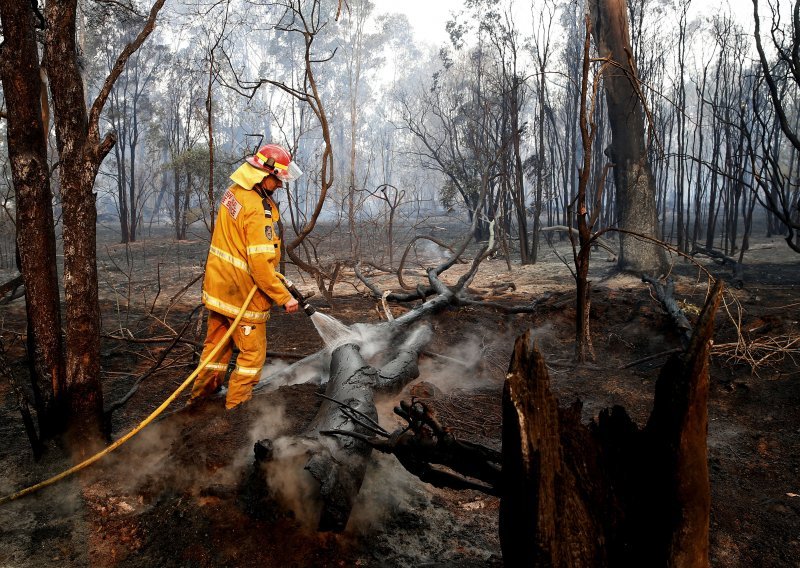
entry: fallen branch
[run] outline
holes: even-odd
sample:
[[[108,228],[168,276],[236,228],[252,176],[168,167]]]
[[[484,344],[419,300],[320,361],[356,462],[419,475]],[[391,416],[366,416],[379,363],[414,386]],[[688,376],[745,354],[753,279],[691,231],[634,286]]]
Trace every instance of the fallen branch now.
[[[24,391],[18,383],[16,377],[7,360],[5,352],[5,347],[1,337],[0,340],[0,374],[4,375],[8,381],[11,388],[15,395],[18,408],[22,417],[25,431],[31,445],[35,460],[42,456],[43,449],[42,443],[36,429],[32,414],[30,408],[30,402]]]
[[[175,336],[156,337],[150,338],[124,337],[112,334],[103,334],[100,336],[104,339],[108,339],[121,342],[137,344],[151,344],[170,343],[175,341]],[[183,343],[198,349],[203,346],[199,342],[190,340],[189,339],[179,338],[179,342]]]
[[[4,305],[9,303],[18,298],[23,297],[25,292],[24,279],[22,273],[14,278],[0,286],[0,305]]]
[[[127,393],[108,407],[104,412],[105,421],[110,422],[113,412],[123,406],[137,391],[142,382],[157,371],[167,356],[178,343],[192,322],[192,318],[201,306],[199,304],[191,313],[180,330],[167,347],[162,350],[157,358],[149,368],[133,382],[134,383]]]
[[[727,256],[720,252],[709,248],[696,248],[689,254],[693,258],[700,253],[713,259],[718,264],[723,266],[728,265],[731,267],[732,273],[732,283],[736,289],[743,289],[743,265],[735,259]]]
[[[674,297],[674,280],[671,278],[667,278],[664,284],[646,275],[642,275],[642,281],[651,285],[657,299],[668,313],[679,333],[682,345],[684,349],[688,347],[692,332],[692,327],[685,314],[678,304]]]
[[[540,229],[540,232],[544,232],[563,231],[577,236],[579,233],[578,229],[556,224],[555,226],[544,227]],[[615,258],[618,258],[618,254],[610,244],[598,237],[592,240],[592,244],[593,244],[605,250]]]
[[[312,477],[318,490],[316,497],[318,530],[341,532],[346,527],[353,504],[362,484],[371,448],[360,437],[372,434],[384,435],[385,431],[379,426],[373,397],[376,390],[397,391],[419,374],[417,363],[418,353],[433,335],[429,327],[423,326],[411,332],[391,360],[376,368],[367,364],[361,356],[359,345],[348,343],[336,348],[331,355],[330,374],[322,404],[307,430],[301,435],[281,442],[282,446],[291,447],[291,456],[304,455],[304,468]],[[255,448],[257,460],[266,462],[266,468],[281,459],[272,452],[275,444],[271,439],[258,441]],[[333,431],[354,433],[351,437],[334,440],[324,433]],[[301,477],[304,473],[297,471],[296,476]]]
[[[669,356],[675,354],[683,352],[685,348],[674,348],[639,359],[628,363],[619,367],[619,369],[625,369],[629,368],[657,359]]]
[[[402,401],[393,411],[407,422],[408,426],[396,430],[390,434],[384,430],[376,432],[374,437],[348,431],[336,430],[325,431],[321,434],[358,438],[380,452],[394,455],[407,470],[425,482],[440,487],[477,490],[496,497],[500,494],[501,474],[501,453],[488,447],[457,439],[448,428],[441,424],[432,408],[418,400],[412,398],[411,402]]]
[[[749,366],[752,372],[758,375],[759,368],[770,367],[790,357],[795,366],[800,365],[800,335],[782,335],[780,336],[762,336],[750,341],[742,340],[736,342],[715,344],[712,349],[712,355],[724,358],[729,365],[744,364]]]
[[[413,290],[415,287],[410,286],[405,283],[402,275],[407,257],[409,253],[415,245],[418,240],[427,240],[447,250],[454,255],[456,254],[452,247],[430,236],[418,235],[413,238],[406,248],[401,258],[397,272],[398,281],[401,287],[406,290]]]

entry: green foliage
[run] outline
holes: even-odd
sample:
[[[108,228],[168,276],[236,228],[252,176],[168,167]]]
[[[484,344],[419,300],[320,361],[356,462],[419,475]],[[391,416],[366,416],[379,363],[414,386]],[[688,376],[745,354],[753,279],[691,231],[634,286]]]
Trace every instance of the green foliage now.
[[[171,170],[184,179],[188,172],[196,185],[195,190],[201,190],[208,187],[210,164],[210,155],[208,146],[196,146],[179,154],[172,160],[162,165],[164,169]],[[229,177],[233,170],[240,165],[236,158],[229,154],[216,152],[214,163],[214,178],[215,198],[219,198],[230,184]]]

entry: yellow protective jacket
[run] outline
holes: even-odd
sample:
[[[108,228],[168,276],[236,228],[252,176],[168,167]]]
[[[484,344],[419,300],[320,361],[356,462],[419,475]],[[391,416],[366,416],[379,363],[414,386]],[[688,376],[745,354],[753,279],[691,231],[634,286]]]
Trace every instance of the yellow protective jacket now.
[[[254,283],[259,289],[240,321],[247,323],[265,322],[269,317],[269,310],[272,305],[283,305],[291,299],[290,294],[279,278],[277,270],[280,259],[280,237],[278,229],[279,213],[274,201],[268,197],[262,198],[257,191],[233,183],[222,197],[206,265],[202,300],[208,309],[230,317],[236,317]]]

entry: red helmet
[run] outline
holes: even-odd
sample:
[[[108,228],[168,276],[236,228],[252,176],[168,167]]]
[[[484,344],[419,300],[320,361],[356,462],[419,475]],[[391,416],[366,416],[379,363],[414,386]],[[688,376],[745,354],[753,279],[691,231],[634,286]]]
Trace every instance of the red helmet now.
[[[255,156],[249,157],[246,160],[250,165],[274,175],[283,181],[291,181],[301,176],[303,172],[292,161],[291,156],[287,150],[280,146],[275,144],[268,144],[260,148]]]

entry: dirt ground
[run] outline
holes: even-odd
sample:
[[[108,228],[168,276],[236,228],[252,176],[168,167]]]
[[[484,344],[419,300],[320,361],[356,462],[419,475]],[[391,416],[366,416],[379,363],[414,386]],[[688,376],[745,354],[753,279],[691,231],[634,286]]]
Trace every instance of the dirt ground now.
[[[0,566],[184,567],[501,566],[498,532],[498,499],[473,491],[438,490],[407,473],[393,457],[375,454],[349,524],[344,534],[318,534],[305,523],[301,489],[282,491],[277,476],[266,481],[252,458],[254,441],[299,433],[309,424],[321,402],[316,375],[307,382],[262,390],[250,403],[226,413],[220,398],[193,412],[182,411],[185,392],[163,417],[109,457],[80,474],[23,499],[0,506]],[[423,380],[441,420],[459,436],[500,449],[501,389],[515,337],[532,327],[549,365],[553,389],[564,406],[580,398],[586,423],[612,404],[623,405],[641,427],[647,419],[662,358],[622,367],[679,345],[669,320],[645,284],[632,277],[616,274],[604,251],[592,253],[592,331],[596,360],[579,366],[573,362],[574,288],[570,272],[548,247],[535,266],[508,265],[503,258],[487,260],[470,288],[476,297],[509,306],[542,300],[535,314],[506,315],[490,307],[453,307],[431,320],[435,335],[421,360],[421,377],[399,394],[378,400],[382,426],[392,431],[398,424],[390,409]],[[708,441],[711,489],[711,563],[720,567],[800,566],[800,375],[797,364],[800,353],[800,259],[778,239],[760,241],[745,255],[744,288],[727,288],[725,308],[719,311],[711,373]],[[141,343],[115,338],[168,338],[185,323],[199,302],[200,284],[180,290],[202,271],[207,244],[202,238],[178,243],[163,234],[126,247],[106,238],[99,250],[104,325],[103,356],[104,397],[107,405],[124,395],[155,360],[167,343]],[[8,382],[0,381],[0,494],[5,495],[46,478],[73,464],[62,449],[52,445],[40,461],[33,460]],[[112,419],[114,439],[144,420],[193,370],[196,343],[202,340],[202,319],[194,315],[180,342]],[[309,318],[275,311],[268,326],[270,358],[264,376],[324,347]],[[346,324],[385,321],[385,311],[347,271],[329,306],[318,294],[310,303]],[[691,319],[704,300],[707,279],[694,266],[678,261],[673,269],[677,293]],[[19,300],[0,308],[5,346],[15,371],[22,373],[23,304]],[[395,276],[375,276],[384,289],[400,290]],[[727,280],[730,270],[704,260],[711,273]],[[749,355],[735,349],[739,335],[754,348]],[[287,273],[307,291],[313,287],[290,267]],[[422,281],[422,270],[406,273],[407,282]],[[394,317],[413,306],[390,304]],[[457,265],[446,278],[453,283],[465,265]],[[431,256],[417,259],[422,267],[436,260]],[[567,244],[555,248],[568,256]]]

